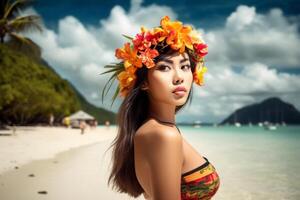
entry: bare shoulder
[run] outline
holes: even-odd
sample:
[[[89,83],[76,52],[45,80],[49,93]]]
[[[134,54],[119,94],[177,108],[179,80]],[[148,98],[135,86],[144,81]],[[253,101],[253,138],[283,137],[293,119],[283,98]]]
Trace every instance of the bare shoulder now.
[[[151,145],[155,145],[160,143],[171,142],[181,142],[182,138],[180,134],[172,127],[167,126],[159,123],[154,120],[150,119],[145,123],[136,131],[136,135],[135,139],[146,144]]]
[[[149,162],[154,161],[161,158],[162,152],[168,153],[171,155],[177,155],[180,160],[182,156],[183,158],[183,153],[182,136],[177,132],[176,128],[163,125],[155,121],[150,119],[137,130],[135,138],[135,142],[142,148],[142,152]]]

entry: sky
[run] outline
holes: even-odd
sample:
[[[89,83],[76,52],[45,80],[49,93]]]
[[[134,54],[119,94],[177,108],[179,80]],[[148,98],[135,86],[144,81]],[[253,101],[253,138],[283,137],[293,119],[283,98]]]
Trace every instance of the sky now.
[[[42,47],[42,57],[64,78],[70,81],[86,98],[90,102],[100,107],[117,112],[122,99],[118,98],[111,108],[110,101],[117,83],[116,81],[103,105],[101,101],[101,91],[109,76],[99,74],[106,70],[102,66],[118,61],[114,56],[115,49],[123,46],[126,41],[122,34],[133,36],[139,32],[141,25],[150,28],[159,25],[160,18],[167,15],[173,20],[179,20],[194,27],[208,46],[208,53],[205,59],[205,66],[209,69],[205,75],[205,85],[201,87],[194,84],[192,102],[176,115],[176,122],[190,122],[195,121],[219,123],[237,109],[250,104],[258,103],[269,97],[279,97],[284,101],[292,104],[300,111],[300,39],[299,35],[300,7],[298,1],[257,1],[223,1],[218,0],[202,1],[148,1],[137,0],[127,1],[74,0],[56,1],[36,0],[31,6],[22,11],[21,15],[36,14],[42,16],[44,29],[43,33],[35,32],[28,32],[24,34]]]

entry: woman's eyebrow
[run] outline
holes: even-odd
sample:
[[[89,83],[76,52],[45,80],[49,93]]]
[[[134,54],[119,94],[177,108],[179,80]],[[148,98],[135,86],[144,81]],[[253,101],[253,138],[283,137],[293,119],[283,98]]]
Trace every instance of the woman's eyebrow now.
[[[171,64],[175,63],[171,60],[169,59],[163,59],[165,60],[161,60],[161,62],[166,62],[170,64]],[[188,58],[185,58],[181,60],[180,63],[183,63],[189,60]]]
[[[185,58],[181,60],[180,63],[185,63],[183,62],[190,60],[186,58]]]

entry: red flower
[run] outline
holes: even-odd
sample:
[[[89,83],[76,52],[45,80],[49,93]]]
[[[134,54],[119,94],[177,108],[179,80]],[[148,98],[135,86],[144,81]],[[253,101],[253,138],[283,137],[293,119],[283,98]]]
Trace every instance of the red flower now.
[[[209,47],[205,44],[203,43],[197,43],[199,44],[194,44],[194,48],[196,53],[197,54],[201,57],[204,57],[208,52],[207,48]]]
[[[136,39],[133,39],[134,48],[138,50],[139,51],[143,51],[151,47],[151,45],[153,45],[157,44],[156,37],[156,36],[149,31],[142,27],[141,29],[141,33],[138,33],[135,38]]]

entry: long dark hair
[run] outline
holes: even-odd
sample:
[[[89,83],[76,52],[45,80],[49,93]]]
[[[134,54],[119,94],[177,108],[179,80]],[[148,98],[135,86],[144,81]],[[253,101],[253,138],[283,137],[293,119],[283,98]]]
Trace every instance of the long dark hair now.
[[[137,129],[141,126],[148,116],[149,100],[146,91],[141,89],[143,83],[147,78],[148,69],[144,66],[137,70],[137,79],[133,88],[124,99],[118,111],[117,118],[118,133],[116,137],[109,148],[113,147],[112,156],[113,166],[108,181],[108,186],[112,180],[113,182],[113,189],[116,188],[118,192],[127,194],[135,198],[141,195],[144,191],[138,181],[135,173],[134,156],[134,136]],[[167,55],[174,53],[175,51],[168,47],[160,51],[160,55],[155,60],[155,64]],[[188,101],[192,102],[192,87],[185,104],[176,107],[175,114],[184,107]],[[194,72],[196,64],[188,53],[192,72]]]

